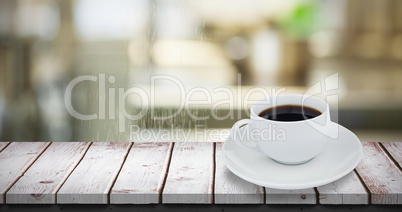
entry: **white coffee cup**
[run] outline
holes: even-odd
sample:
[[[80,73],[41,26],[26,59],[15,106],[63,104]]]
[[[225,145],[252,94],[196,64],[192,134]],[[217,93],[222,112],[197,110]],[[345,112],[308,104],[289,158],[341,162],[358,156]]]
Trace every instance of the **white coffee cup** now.
[[[243,119],[236,122],[232,128],[230,136],[235,141],[237,145],[251,151],[256,151],[261,152],[277,162],[290,165],[301,164],[306,162],[312,159],[320,153],[324,148],[329,138],[328,134],[333,124],[330,120],[329,107],[325,101],[316,97],[305,95],[289,94],[283,95],[273,96],[267,99],[259,101],[252,105],[250,111],[250,119]],[[318,110],[321,114],[313,118],[297,121],[280,121],[272,120],[260,117],[259,114],[266,109],[284,105],[296,105],[304,107],[306,106]],[[254,146],[246,145],[250,142],[255,144]]]

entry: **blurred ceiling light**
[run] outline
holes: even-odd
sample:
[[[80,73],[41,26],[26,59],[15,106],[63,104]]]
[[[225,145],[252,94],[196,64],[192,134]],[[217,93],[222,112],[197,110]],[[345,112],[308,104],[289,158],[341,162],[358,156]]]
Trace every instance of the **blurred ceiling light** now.
[[[229,39],[229,40],[226,44],[226,52],[229,58],[233,60],[241,60],[247,58],[249,54],[249,45],[247,41],[247,40],[242,37],[240,37],[236,36]]]
[[[149,1],[145,0],[138,0],[134,1],[126,0],[116,0],[112,1],[106,0],[77,0],[74,9],[74,21],[78,34],[79,38],[86,40],[97,40],[120,39],[127,39],[145,32],[148,26],[149,20]]]
[[[58,31],[60,22],[60,18],[59,11],[57,7],[54,2],[48,1],[40,1],[28,0],[26,1],[19,1],[18,4],[15,15],[15,31],[18,36],[24,37],[37,36],[44,40],[52,40],[56,35]]]
[[[154,43],[153,50],[154,60],[156,64],[160,66],[175,67],[226,67],[230,66],[230,62],[226,60],[224,55],[221,49],[216,45],[212,43],[208,42],[195,41],[183,40],[159,40]]]

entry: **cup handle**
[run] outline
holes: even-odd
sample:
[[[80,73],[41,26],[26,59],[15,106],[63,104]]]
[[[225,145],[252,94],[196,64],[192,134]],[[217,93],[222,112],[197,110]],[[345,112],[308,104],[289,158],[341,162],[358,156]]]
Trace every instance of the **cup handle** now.
[[[238,146],[249,151],[256,152],[261,152],[257,146],[249,146],[245,145],[242,141],[239,140],[242,140],[235,137],[237,136],[243,136],[241,135],[243,134],[239,133],[239,135],[235,134],[238,132],[245,126],[249,124],[252,120],[250,119],[243,119],[238,121],[233,125],[233,126],[231,130],[230,135],[232,139],[236,144]],[[254,141],[252,142],[255,144],[256,144]],[[246,134],[245,136],[247,136]]]

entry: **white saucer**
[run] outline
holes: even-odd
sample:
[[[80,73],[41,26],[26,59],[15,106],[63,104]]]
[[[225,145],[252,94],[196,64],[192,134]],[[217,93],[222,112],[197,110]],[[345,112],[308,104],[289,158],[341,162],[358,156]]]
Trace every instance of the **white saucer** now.
[[[226,166],[232,172],[236,175],[245,180],[261,186],[279,189],[300,189],[316,187],[332,182],[346,175],[354,169],[360,161],[363,153],[361,144],[356,135],[341,125],[333,124],[335,131],[338,126],[339,134],[338,139],[329,139],[328,144],[321,153],[310,161],[300,165],[284,165],[274,161],[262,153],[258,153],[245,150],[237,145],[233,140],[226,140],[222,149]]]

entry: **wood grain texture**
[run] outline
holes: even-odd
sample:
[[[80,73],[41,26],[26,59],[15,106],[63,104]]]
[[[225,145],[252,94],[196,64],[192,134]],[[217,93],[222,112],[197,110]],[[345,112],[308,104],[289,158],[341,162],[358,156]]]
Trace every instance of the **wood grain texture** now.
[[[130,148],[131,143],[120,143],[118,142],[114,143],[98,142],[91,145],[84,157],[62,186],[57,194],[57,203],[68,204],[80,203],[85,204],[108,204],[108,194]]]
[[[0,152],[10,143],[8,142],[0,142]]]
[[[213,143],[196,143],[190,142],[186,143],[175,143],[167,178],[165,184],[163,191],[162,200],[163,203],[190,203],[211,204],[213,196]]]
[[[378,143],[366,142],[362,142],[364,154],[364,156],[360,163],[356,169],[358,173],[371,193],[371,204],[402,204],[402,173],[396,166],[388,157],[384,151]]]
[[[211,204],[213,195],[217,204],[228,203],[263,203],[264,190],[260,187],[244,181],[228,172],[222,161],[222,144],[216,143],[215,162],[215,183],[214,178],[213,143],[175,143],[172,152],[171,143],[161,143],[157,144],[143,143],[134,144],[130,151],[131,143],[94,143],[85,154],[88,143],[74,143],[60,142],[56,143],[34,142],[0,142],[0,188],[1,194],[0,203],[55,203],[54,197],[57,196],[56,203],[108,203],[109,191],[111,203],[158,203],[158,198],[162,195],[162,203],[202,203]],[[371,204],[402,204],[402,172],[386,153],[384,147],[395,161],[400,164],[401,143],[373,143],[363,142],[364,157],[354,172],[330,184],[318,187],[320,204],[367,204],[368,195],[362,186],[363,182],[371,193]],[[316,195],[314,189],[296,190],[281,190],[266,188],[266,204],[316,204]],[[164,175],[169,166],[168,176]],[[215,195],[212,193],[214,184]],[[359,181],[358,174],[363,181]],[[126,155],[127,159],[123,165]]]
[[[266,204],[316,204],[316,194],[314,188],[308,189],[286,190],[267,188],[265,188],[266,196]]]
[[[131,149],[115,183],[110,195],[110,202],[113,204],[119,203],[120,204],[142,204],[159,203],[159,198],[166,175],[168,165],[172,149],[173,143],[135,143]]]
[[[50,145],[35,162],[24,174],[11,188],[6,194],[6,203],[17,203],[42,204],[40,203],[52,204],[56,204],[56,193],[83,156],[91,143],[81,142],[55,142]]]
[[[402,166],[402,142],[383,142],[385,143],[381,143],[386,149],[389,152],[393,159],[397,162],[400,167]]]
[[[354,171],[353,171],[342,178],[338,180],[323,186],[317,187],[319,194],[319,198],[320,204],[369,204],[369,195],[366,191],[363,185]]]
[[[13,142],[7,146],[4,150],[0,152],[0,193],[1,197],[0,199],[0,203],[5,203],[5,194],[8,189],[16,182],[47,147],[51,143],[45,142]]]
[[[244,180],[229,171],[225,165],[222,150],[223,143],[216,143],[215,160],[216,165],[215,168],[215,186],[214,190],[215,202],[217,204],[264,204],[264,188]]]

